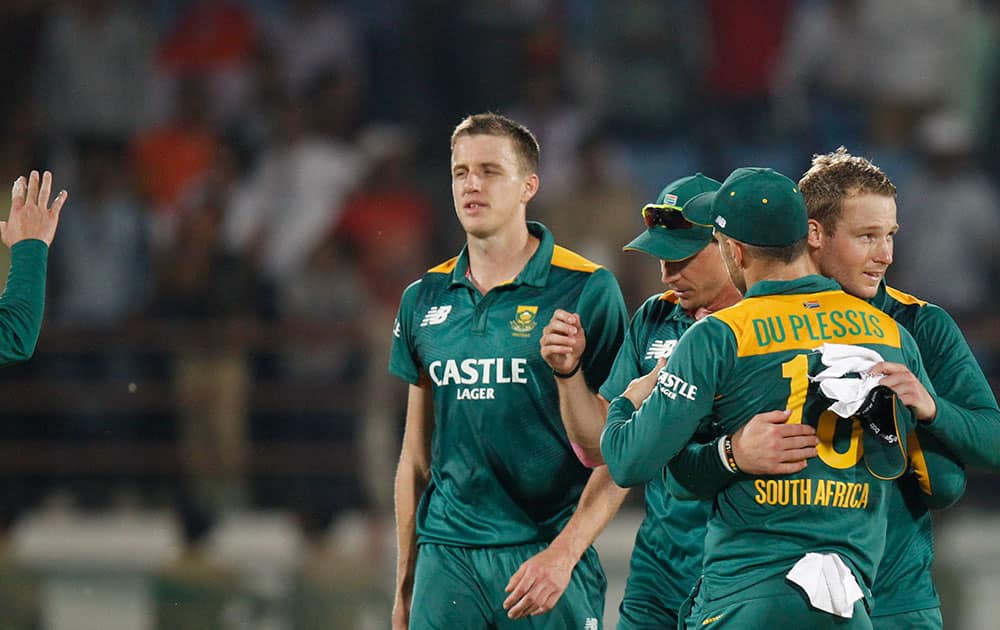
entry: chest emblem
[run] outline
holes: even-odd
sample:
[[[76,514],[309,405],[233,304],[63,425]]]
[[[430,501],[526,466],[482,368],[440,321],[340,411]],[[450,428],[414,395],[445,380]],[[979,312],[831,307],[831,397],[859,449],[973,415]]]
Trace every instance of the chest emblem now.
[[[536,318],[538,307],[529,305],[518,305],[516,311],[515,318],[510,321],[513,336],[527,337],[531,331],[537,327],[537,323]]]
[[[446,321],[447,318],[452,309],[452,305],[446,305],[442,306],[434,306],[429,309],[422,320],[420,326],[423,327],[430,325],[438,325]]]
[[[672,353],[677,343],[676,339],[670,340],[653,340],[648,349],[645,356],[645,360],[657,360],[660,358],[668,358]]]

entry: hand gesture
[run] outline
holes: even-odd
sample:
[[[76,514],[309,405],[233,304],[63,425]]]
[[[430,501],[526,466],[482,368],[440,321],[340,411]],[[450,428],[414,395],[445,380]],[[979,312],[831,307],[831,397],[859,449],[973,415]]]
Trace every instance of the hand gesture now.
[[[578,315],[558,308],[549,323],[544,327],[541,339],[541,356],[553,370],[562,373],[570,373],[576,368],[586,347],[586,340],[585,333]]]
[[[791,412],[784,410],[757,414],[732,436],[733,456],[740,471],[753,475],[791,474],[800,471],[806,467],[807,459],[817,455],[816,447],[818,439],[812,426],[801,424],[785,424]]]
[[[69,194],[64,189],[58,194],[50,207],[49,202],[52,186],[52,174],[46,170],[40,179],[38,171],[32,171],[27,180],[22,176],[17,178],[13,184],[10,214],[7,221],[0,221],[0,238],[6,246],[11,247],[22,240],[37,239],[51,245],[58,225],[60,212]]]

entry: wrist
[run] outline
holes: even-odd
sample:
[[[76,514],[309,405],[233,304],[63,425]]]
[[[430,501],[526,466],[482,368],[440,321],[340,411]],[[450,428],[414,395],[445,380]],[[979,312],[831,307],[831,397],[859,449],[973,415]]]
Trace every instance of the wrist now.
[[[581,546],[567,539],[568,535],[565,531],[554,539],[547,548],[552,552],[558,555],[561,564],[570,568],[574,567],[586,550],[586,546],[576,549]]]
[[[927,425],[933,423],[936,418],[938,409],[937,408],[936,401],[930,396],[928,406],[929,408],[917,416],[917,420],[922,424]]]
[[[568,379],[574,376],[580,369],[582,365],[582,360],[578,360],[574,368],[567,372],[561,372],[552,367],[552,374],[557,378],[564,379]]]
[[[736,462],[732,439],[732,435],[725,435],[718,439],[717,448],[719,456],[724,468],[733,475],[741,471]]]

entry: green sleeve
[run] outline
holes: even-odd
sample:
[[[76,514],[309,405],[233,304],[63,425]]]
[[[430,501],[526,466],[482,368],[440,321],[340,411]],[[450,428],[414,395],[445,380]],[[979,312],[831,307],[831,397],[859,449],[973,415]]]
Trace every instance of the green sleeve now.
[[[587,344],[581,359],[583,372],[589,387],[592,391],[597,391],[607,377],[623,339],[628,316],[622,293],[615,276],[605,268],[600,268],[593,273],[584,287],[577,304],[578,312],[585,330]]]
[[[412,314],[415,308],[421,282],[418,280],[407,287],[402,294],[399,310],[393,326],[392,333],[393,337],[390,355],[389,372],[414,385],[418,384],[420,376],[420,362],[413,349],[412,325],[413,321]]]
[[[672,496],[682,500],[697,500],[713,498],[730,484],[740,473],[731,473],[723,464],[719,456],[718,448],[719,437],[708,443],[690,442],[670,461],[666,482]]]
[[[615,482],[623,487],[644,483],[657,474],[693,437],[702,420],[711,412],[720,378],[720,367],[730,364],[735,352],[735,343],[727,326],[710,317],[694,325],[682,336],[668,362],[658,375],[657,384],[638,410],[624,397],[615,398],[609,408],[608,420],[601,438],[602,455]]]
[[[988,382],[958,326],[945,310],[933,305],[927,305],[921,309],[912,331],[920,350],[928,373],[936,391],[937,415],[931,423],[924,425],[928,432],[940,440],[959,458],[968,465],[1000,469],[1000,408]]]
[[[609,401],[623,392],[632,380],[642,375],[641,369],[640,352],[638,346],[641,331],[646,324],[645,316],[647,305],[643,305],[631,320],[623,341],[619,348],[613,364],[608,376],[599,390],[600,394]]]
[[[912,474],[916,477],[924,502],[928,508],[938,510],[950,507],[963,496],[966,485],[966,477],[964,467],[937,438],[920,426],[908,436],[908,450]]]
[[[34,351],[40,331],[44,309],[48,247],[42,240],[28,239],[16,243],[11,249],[11,261],[6,286],[0,298],[0,366],[30,359]]]

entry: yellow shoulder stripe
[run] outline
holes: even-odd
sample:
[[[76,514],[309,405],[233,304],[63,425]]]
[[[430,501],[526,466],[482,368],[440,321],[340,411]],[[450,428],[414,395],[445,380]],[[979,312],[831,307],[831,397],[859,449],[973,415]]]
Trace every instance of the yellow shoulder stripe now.
[[[551,262],[553,266],[561,267],[575,271],[579,271],[591,273],[602,267],[601,266],[559,245],[555,245],[553,251]]]
[[[674,304],[678,304],[679,300],[673,290],[668,290],[660,296],[659,300],[663,301],[667,301]]]
[[[926,306],[927,302],[907,293],[898,290],[890,286],[886,286],[886,291],[888,295],[900,303],[908,305],[913,305]]]
[[[429,269],[426,273],[451,273],[454,269],[458,260],[457,256]]]
[[[867,303],[840,291],[828,291],[809,294],[770,295],[747,298],[735,305],[717,312],[712,316],[728,325],[737,339],[737,355],[741,357],[761,355],[790,350],[812,350],[827,342],[843,344],[876,344],[900,348],[900,331],[891,317]]]

